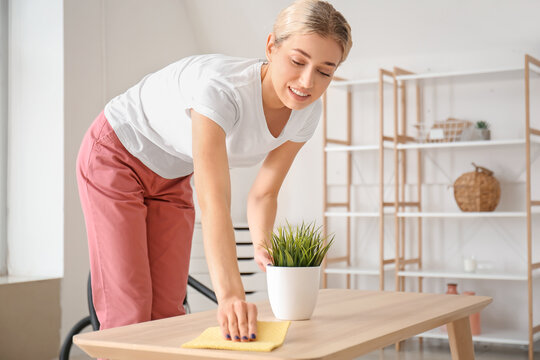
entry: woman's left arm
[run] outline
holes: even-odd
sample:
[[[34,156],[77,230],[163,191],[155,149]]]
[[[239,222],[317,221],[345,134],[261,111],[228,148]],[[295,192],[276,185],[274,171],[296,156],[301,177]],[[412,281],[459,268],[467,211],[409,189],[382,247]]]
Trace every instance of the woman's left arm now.
[[[266,271],[266,265],[272,263],[272,261],[265,248],[265,244],[269,244],[270,234],[272,233],[277,209],[277,200],[280,188],[297,154],[305,143],[288,141],[269,153],[263,163],[248,195],[247,214],[250,233],[254,247],[254,258],[261,270]]]

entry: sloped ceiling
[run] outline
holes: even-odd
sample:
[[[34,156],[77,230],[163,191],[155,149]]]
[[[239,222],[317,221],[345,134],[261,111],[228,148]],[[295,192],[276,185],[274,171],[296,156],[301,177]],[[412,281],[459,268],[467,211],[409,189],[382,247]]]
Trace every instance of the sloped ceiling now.
[[[420,0],[330,0],[332,4],[347,18],[352,27],[354,44],[348,60],[341,70],[356,75],[364,72],[362,68],[372,69],[377,66],[392,66],[397,63],[405,66],[425,61],[426,67],[417,71],[454,69],[487,66],[486,60],[491,61],[491,67],[504,66],[517,62],[521,65],[524,51],[540,56],[540,22],[537,15],[540,11],[540,2],[532,0],[505,1],[501,0],[466,0],[444,1]],[[197,41],[202,51],[207,53],[216,52],[248,57],[263,57],[267,34],[271,31],[273,22],[280,10],[290,4],[290,0],[184,0]],[[461,58],[456,64],[456,54],[461,54]]]

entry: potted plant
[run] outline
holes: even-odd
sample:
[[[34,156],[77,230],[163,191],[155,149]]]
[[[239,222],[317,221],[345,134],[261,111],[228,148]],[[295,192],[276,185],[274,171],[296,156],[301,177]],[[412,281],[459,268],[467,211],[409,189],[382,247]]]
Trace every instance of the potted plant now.
[[[310,318],[315,307],[319,288],[321,263],[333,242],[334,236],[329,239],[322,234],[321,227],[316,227],[314,222],[310,224],[303,223],[298,226],[292,226],[288,223],[284,226],[280,226],[272,233],[270,246],[265,247],[274,262],[266,267],[268,294],[272,310],[276,318],[283,320],[305,320]]]
[[[484,140],[490,140],[491,137],[490,136],[489,123],[485,121],[477,121],[475,125],[475,127],[479,133],[480,134],[480,138]]]

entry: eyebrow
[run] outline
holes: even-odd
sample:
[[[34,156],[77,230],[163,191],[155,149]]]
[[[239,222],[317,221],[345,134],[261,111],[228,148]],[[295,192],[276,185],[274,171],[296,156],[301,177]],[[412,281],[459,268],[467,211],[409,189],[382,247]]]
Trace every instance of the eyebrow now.
[[[300,53],[309,59],[311,59],[311,56],[303,50],[296,48],[292,50],[299,52]],[[334,63],[327,61],[323,64],[330,66],[336,67],[338,66]]]

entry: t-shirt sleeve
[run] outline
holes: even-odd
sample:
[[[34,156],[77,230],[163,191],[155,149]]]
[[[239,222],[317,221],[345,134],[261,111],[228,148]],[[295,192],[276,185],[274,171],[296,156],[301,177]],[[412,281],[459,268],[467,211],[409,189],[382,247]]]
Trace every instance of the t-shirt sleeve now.
[[[216,81],[209,81],[195,85],[191,95],[191,100],[188,107],[202,115],[207,117],[215,122],[227,133],[229,132],[238,120],[238,106],[233,94],[232,90]]]
[[[310,114],[306,116],[306,119],[303,126],[299,130],[296,135],[291,138],[291,141],[296,142],[305,142],[309,140],[313,135],[316,129],[321,117],[322,111],[322,103],[319,98],[313,106]]]

